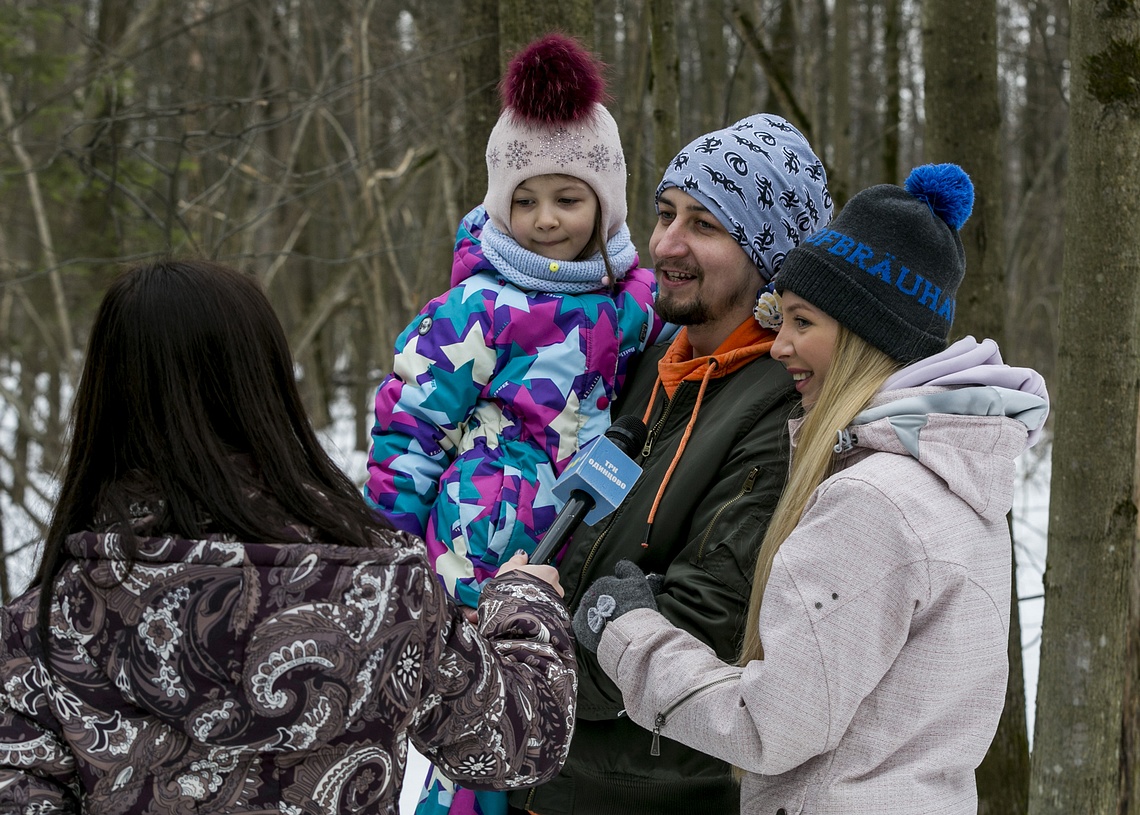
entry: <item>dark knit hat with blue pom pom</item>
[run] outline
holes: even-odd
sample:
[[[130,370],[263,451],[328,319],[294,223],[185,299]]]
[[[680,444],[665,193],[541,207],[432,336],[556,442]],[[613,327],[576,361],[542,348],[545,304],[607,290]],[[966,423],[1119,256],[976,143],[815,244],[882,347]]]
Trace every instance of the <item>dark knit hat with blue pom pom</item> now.
[[[832,317],[859,336],[897,361],[908,363],[945,349],[954,316],[957,290],[965,273],[965,255],[958,231],[970,216],[974,198],[973,183],[957,164],[940,164],[915,167],[903,186],[878,185],[859,192],[846,205],[828,228],[814,234],[789,253],[775,281],[778,292],[793,292]]]

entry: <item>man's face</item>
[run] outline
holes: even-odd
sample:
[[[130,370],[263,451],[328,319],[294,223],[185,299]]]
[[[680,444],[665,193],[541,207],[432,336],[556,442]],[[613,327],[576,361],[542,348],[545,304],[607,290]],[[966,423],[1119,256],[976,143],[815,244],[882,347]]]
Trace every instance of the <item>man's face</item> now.
[[[658,286],[657,312],[666,320],[681,325],[702,328],[714,338],[724,339],[752,313],[761,279],[755,266],[740,246],[701,203],[678,188],[670,187],[661,193],[658,203],[658,219],[649,244]]]

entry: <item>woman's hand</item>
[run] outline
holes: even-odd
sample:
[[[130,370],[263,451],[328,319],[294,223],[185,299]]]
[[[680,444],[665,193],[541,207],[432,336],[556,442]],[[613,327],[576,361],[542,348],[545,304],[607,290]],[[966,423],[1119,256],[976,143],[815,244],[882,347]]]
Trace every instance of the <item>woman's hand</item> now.
[[[629,560],[621,560],[615,566],[615,574],[597,579],[587,590],[573,619],[573,629],[580,645],[591,652],[596,653],[605,625],[610,621],[629,611],[639,608],[657,609],[655,597],[662,589],[663,576],[655,574],[646,576],[638,566]]]
[[[546,582],[553,587],[560,597],[564,597],[564,591],[560,584],[558,572],[555,567],[547,565],[535,565],[529,564],[527,554],[520,550],[500,567],[495,576],[501,576],[511,571],[518,571],[530,574]]]

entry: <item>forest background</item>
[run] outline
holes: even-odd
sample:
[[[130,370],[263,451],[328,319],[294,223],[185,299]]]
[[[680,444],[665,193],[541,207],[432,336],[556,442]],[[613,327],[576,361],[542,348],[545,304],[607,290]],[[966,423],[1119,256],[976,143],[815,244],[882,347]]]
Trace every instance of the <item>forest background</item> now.
[[[974,217],[963,232],[970,272],[959,296],[955,333],[998,338],[1007,361],[1043,372],[1055,401],[1049,428],[1053,468],[1044,620],[1033,751],[1027,740],[1016,596],[1011,597],[1011,676],[1005,717],[979,777],[980,813],[1140,813],[1140,447],[1140,5],[1134,0],[610,0],[547,3],[495,0],[6,0],[0,7],[0,429],[0,596],[21,592],[49,516],[71,393],[93,311],[109,280],[126,265],[160,255],[203,255],[240,267],[261,279],[289,333],[304,396],[318,428],[347,421],[347,446],[367,450],[371,392],[390,366],[393,340],[424,301],[446,289],[455,226],[485,192],[484,145],[499,110],[496,86],[506,59],[526,41],[554,27],[582,38],[603,60],[628,162],[631,232],[644,253],[654,220],[653,193],[665,164],[688,139],[757,111],[779,112],[801,128],[824,159],[836,204],[870,183],[899,183],[913,165],[954,160],[978,185]]]

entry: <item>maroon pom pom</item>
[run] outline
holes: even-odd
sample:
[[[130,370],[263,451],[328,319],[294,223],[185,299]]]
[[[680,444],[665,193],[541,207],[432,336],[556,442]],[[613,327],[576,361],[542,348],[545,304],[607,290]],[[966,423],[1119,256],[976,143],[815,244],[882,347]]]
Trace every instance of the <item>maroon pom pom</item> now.
[[[604,81],[601,74],[601,65],[576,39],[560,34],[550,34],[530,44],[512,59],[502,83],[504,104],[525,118],[547,124],[571,122],[590,114],[594,104],[601,102],[605,94]]]

